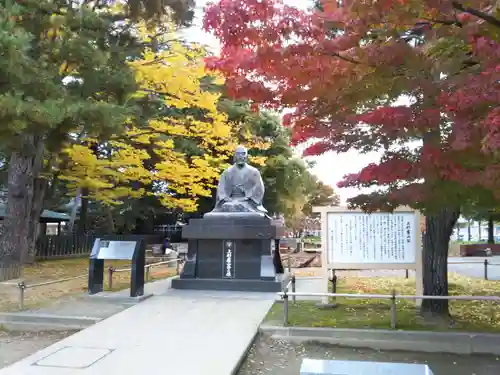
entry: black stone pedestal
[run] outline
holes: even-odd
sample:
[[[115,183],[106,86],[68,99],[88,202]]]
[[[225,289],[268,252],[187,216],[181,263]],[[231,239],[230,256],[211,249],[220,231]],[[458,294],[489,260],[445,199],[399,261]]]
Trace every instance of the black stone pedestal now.
[[[281,292],[281,282],[276,280],[276,260],[271,253],[272,242],[276,241],[275,248],[279,249],[278,241],[283,232],[283,227],[264,215],[243,213],[226,213],[208,216],[202,219],[192,219],[189,224],[183,228],[183,237],[188,239],[188,252],[186,262],[179,279],[172,280],[172,287],[176,289],[221,290],[267,292]]]

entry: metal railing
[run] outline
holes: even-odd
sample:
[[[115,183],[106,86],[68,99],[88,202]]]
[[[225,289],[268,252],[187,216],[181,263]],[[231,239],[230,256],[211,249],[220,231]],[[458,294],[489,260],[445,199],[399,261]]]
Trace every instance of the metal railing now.
[[[296,301],[296,297],[330,297],[334,298],[339,297],[365,299],[373,299],[390,300],[391,302],[390,308],[391,314],[391,328],[396,330],[397,312],[397,300],[422,300],[426,299],[441,300],[446,300],[479,301],[500,302],[500,297],[496,296],[466,296],[462,295],[452,296],[429,296],[407,295],[398,295],[394,289],[390,295],[386,294],[360,294],[338,293],[315,293],[311,292],[307,293],[303,292],[296,292],[296,279],[293,275],[291,279],[281,292],[277,293],[283,301],[283,325],[286,326],[289,324],[289,300],[291,296],[293,305]],[[288,292],[291,286],[292,291]]]
[[[27,284],[24,280],[17,283],[1,283],[4,285],[16,286],[19,290],[19,309],[24,311],[25,290],[45,286],[51,285],[88,277],[88,273],[82,275],[66,278],[31,284]],[[180,267],[181,259],[176,258],[171,260],[154,263],[149,264],[145,265],[145,282],[148,282],[150,278],[150,272],[151,268],[157,266],[174,262],[176,262],[176,274],[178,275],[180,271]],[[130,272],[132,268],[114,269],[111,265],[108,269],[108,288],[111,289],[113,282],[113,274],[116,272]]]
[[[448,262],[448,265],[465,264],[483,264],[483,270],[484,280],[488,280],[488,267],[491,266],[500,266],[500,263],[495,263],[488,261],[488,259],[483,260],[485,261],[468,261],[452,262]],[[405,278],[409,279],[409,271],[407,268],[405,271]]]
[[[178,275],[180,272],[181,258],[175,258],[177,259],[172,259],[165,261],[158,262],[145,265],[145,282],[148,282],[150,280],[151,272],[151,268],[157,266],[171,263],[176,262],[176,274]],[[108,286],[110,290],[113,286],[113,277],[114,273],[126,272],[130,272],[131,268],[116,269],[112,266],[109,266],[107,270],[108,272]]]

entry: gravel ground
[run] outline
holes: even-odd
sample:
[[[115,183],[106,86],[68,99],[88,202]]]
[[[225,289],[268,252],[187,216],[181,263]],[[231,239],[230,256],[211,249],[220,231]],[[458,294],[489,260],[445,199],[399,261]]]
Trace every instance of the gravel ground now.
[[[0,368],[5,367],[44,348],[57,342],[74,333],[69,331],[61,332],[16,332],[0,331]]]
[[[493,356],[467,356],[427,353],[395,352],[378,351],[367,349],[360,349],[342,348],[329,345],[309,343],[299,344],[278,340],[274,340],[267,336],[259,336],[237,375],[299,375],[302,358],[349,360],[357,360],[385,362],[418,363],[428,364],[434,375],[500,375],[500,358]]]

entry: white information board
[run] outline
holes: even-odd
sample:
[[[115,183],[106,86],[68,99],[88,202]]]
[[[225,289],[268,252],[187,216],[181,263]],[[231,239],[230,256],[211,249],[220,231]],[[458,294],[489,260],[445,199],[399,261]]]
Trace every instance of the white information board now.
[[[416,216],[413,212],[375,213],[370,214],[355,212],[328,212],[327,217],[327,229],[328,233],[327,244],[327,263],[371,263],[375,264],[386,263],[415,263],[415,249],[419,225]]]
[[[337,206],[328,207],[314,207],[313,211],[321,214],[321,243],[322,277],[324,281],[324,292],[328,292],[328,285],[331,272],[337,270],[414,270],[416,277],[416,289],[417,295],[423,295],[422,268],[422,255],[420,223],[421,217],[419,212],[408,207],[398,207],[392,213],[382,212],[366,213],[358,209],[354,210]],[[418,306],[421,302],[420,300],[416,300]],[[323,299],[327,304],[328,298]]]
[[[115,260],[131,260],[134,254],[137,243],[137,241],[117,241],[99,240],[99,246],[98,259]]]

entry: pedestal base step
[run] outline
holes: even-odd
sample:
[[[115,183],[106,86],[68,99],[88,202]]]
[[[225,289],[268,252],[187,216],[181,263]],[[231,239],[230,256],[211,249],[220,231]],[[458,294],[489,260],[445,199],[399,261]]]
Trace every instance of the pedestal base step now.
[[[208,279],[195,278],[191,279],[172,279],[172,288],[177,289],[202,290],[246,291],[251,292],[280,292],[282,289],[282,283],[279,281],[254,280],[236,279]]]

